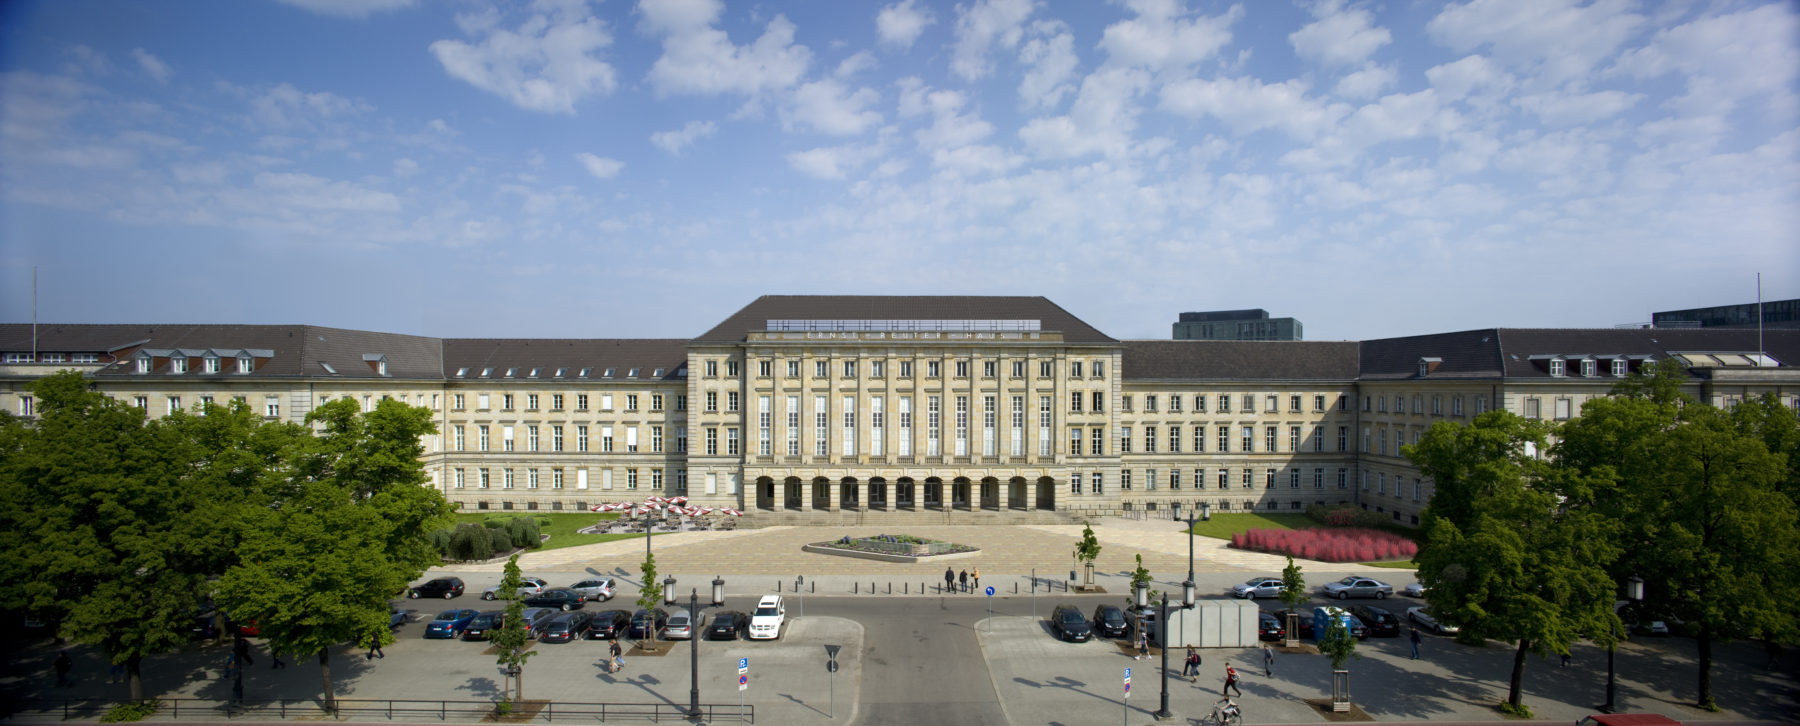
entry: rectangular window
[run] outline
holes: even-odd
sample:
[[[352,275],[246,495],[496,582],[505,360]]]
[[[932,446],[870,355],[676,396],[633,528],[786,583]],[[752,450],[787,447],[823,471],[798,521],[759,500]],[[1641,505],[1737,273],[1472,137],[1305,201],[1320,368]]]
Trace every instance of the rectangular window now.
[[[1144,429],[1145,442],[1144,453],[1156,453],[1157,449],[1157,443],[1158,431],[1156,427],[1150,426],[1146,426]]]
[[[1276,475],[1276,470],[1272,468],[1265,470],[1265,489],[1272,489],[1275,487]]]
[[[850,360],[842,361],[842,377],[847,379],[856,377],[857,373],[857,366],[856,361]]]
[[[490,473],[488,468],[479,468],[478,473],[479,479],[478,484],[480,489],[490,489]]]
[[[1220,394],[1218,397],[1218,413],[1223,414],[1231,413],[1231,397],[1227,394]]]
[[[1101,391],[1094,391],[1092,394],[1092,402],[1091,411],[1095,413],[1100,413],[1104,411],[1104,399],[1105,393]]]
[[[1230,452],[1230,427],[1221,425],[1217,430],[1217,452],[1222,454]]]
[[[740,377],[740,363],[736,360],[728,360],[726,363],[726,373],[727,377],[736,378]]]
[[[1343,490],[1347,488],[1347,468],[1338,468],[1336,482],[1338,490]]]
[[[829,456],[829,442],[828,438],[829,416],[827,398],[823,395],[814,397],[815,456]]]
[[[565,399],[563,394],[558,393],[551,396],[551,409],[559,411],[564,408],[564,403]]]
[[[1011,376],[1015,378],[1021,378],[1025,376],[1025,361],[1011,361]]]
[[[1300,441],[1301,435],[1301,427],[1297,426],[1290,426],[1289,433],[1289,452],[1299,452],[1301,449]]]
[[[688,441],[687,430],[684,426],[676,429],[677,452],[684,454],[688,452]]]
[[[589,407],[589,398],[588,394],[582,393],[576,395],[576,409],[580,411],[586,411]]]
[[[1556,420],[1565,420],[1571,417],[1572,401],[1568,398],[1556,398],[1554,410]]]
[[[1316,489],[1323,489],[1324,483],[1324,468],[1315,468],[1313,478],[1313,487]]]
[[[871,361],[871,376],[875,378],[885,378],[885,362],[880,360]]]
[[[1289,411],[1295,413],[1301,412],[1302,410],[1301,406],[1302,396],[1295,394],[1297,395],[1290,395],[1290,404]]]
[[[705,430],[705,453],[709,455],[717,455],[718,451],[718,430],[710,427]]]
[[[773,362],[769,360],[758,360],[758,372],[759,377],[767,378],[773,376]]]
[[[1105,428],[1095,428],[1092,430],[1091,443],[1091,455],[1096,456],[1101,456],[1105,455]]]
[[[514,427],[508,425],[502,427],[502,442],[504,451],[514,451]]]
[[[463,410],[465,407],[465,394],[459,393],[453,395],[453,408],[457,410]]]
[[[1205,394],[1196,394],[1194,397],[1194,403],[1193,408],[1194,412],[1203,414],[1207,412],[1207,399]]]
[[[1083,475],[1079,473],[1071,473],[1071,494],[1078,495],[1082,494],[1082,483]]]
[[[167,413],[171,415],[178,412],[182,411],[182,404],[180,396],[170,396],[166,398],[167,408]]]
[[[1103,474],[1099,473],[1093,473],[1090,479],[1090,493],[1095,494],[1104,494]]]
[[[553,468],[551,471],[551,485],[552,489],[559,490],[564,488],[564,470],[561,468]]]
[[[992,456],[996,455],[997,440],[996,442],[997,413],[996,396],[989,395],[983,397],[983,431],[982,452],[983,456]]]
[[[614,452],[614,441],[613,430],[611,426],[603,426],[600,428],[601,448],[601,452],[606,453]]]
[[[453,482],[454,480],[454,488],[459,489],[465,488],[466,471],[460,467],[454,470]]]
[[[1121,399],[1120,412],[1133,412],[1133,396],[1128,394],[1122,396]]]
[[[1195,426],[1193,430],[1193,451],[1197,453],[1202,453],[1206,452],[1206,427],[1202,426]]]
[[[576,424],[577,448],[577,452],[587,452],[589,449],[589,427],[584,424]]]
[[[1120,487],[1121,491],[1128,491],[1132,490],[1132,474],[1130,469],[1123,469],[1121,473]]]
[[[600,409],[603,411],[613,411],[613,394],[607,393],[603,393],[600,397]]]
[[[509,468],[502,471],[502,488],[509,490],[515,488],[515,471]]]
[[[664,449],[664,428],[658,424],[650,427],[651,433],[651,452],[656,453],[661,453]]]
[[[514,397],[512,393],[502,394],[502,409],[507,410],[513,409]]]
[[[1241,486],[1245,489],[1249,489],[1253,487],[1254,473],[1252,469],[1245,467],[1241,473]]]
[[[1069,454],[1072,456],[1080,456],[1082,449],[1083,428],[1070,428]]]
[[[1290,489],[1297,489],[1300,487],[1301,473],[1300,468],[1289,469],[1290,479]]]
[[[527,425],[527,451],[535,452],[539,450],[539,427],[536,425]]]
[[[800,455],[800,439],[801,421],[800,398],[796,396],[788,396],[785,401],[786,405],[786,450],[788,455],[795,456]]]
[[[1246,426],[1241,429],[1241,447],[1240,451],[1248,453],[1254,451],[1254,427]]]
[[[664,398],[662,394],[651,394],[651,411],[662,411],[664,407]]]
[[[912,457],[913,427],[912,396],[908,395],[899,397],[899,422],[897,454],[903,457]]]
[[[1153,413],[1157,412],[1158,406],[1158,397],[1154,395],[1145,395],[1144,400],[1144,411],[1148,413]]]
[[[687,403],[688,397],[684,394],[678,394],[676,397],[676,411],[687,411]]]
[[[718,377],[718,366],[716,360],[707,360],[705,363],[705,375],[708,377]]]
[[[637,490],[639,483],[639,470],[636,468],[627,468],[626,473],[626,490]]]
[[[1229,488],[1229,469],[1222,468],[1218,470],[1217,479],[1217,488],[1223,490]]]
[[[841,400],[842,429],[841,440],[841,454],[847,457],[856,455],[857,434],[856,425],[856,398],[852,396],[843,396]]]
[[[785,361],[786,367],[786,375],[790,378],[798,378],[800,374],[800,361],[797,359],[790,359]]]
[[[560,452],[564,450],[564,434],[562,425],[552,425],[551,429],[552,445],[552,451],[556,452]]]
[[[1315,395],[1313,402],[1313,412],[1325,412],[1325,396],[1321,395]]]
[[[1082,413],[1083,395],[1080,391],[1071,392],[1070,412],[1075,413]]]
[[[265,416],[269,418],[278,418],[280,415],[280,406],[279,399],[275,397],[267,397],[265,400]],[[140,396],[140,408],[144,407]]]
[[[1053,362],[1048,360],[1040,361],[1040,371],[1039,376],[1043,378],[1049,378],[1053,376]]]
[[[814,363],[814,377],[823,379],[828,377],[828,366],[827,361],[817,359]]]
[[[903,378],[909,378],[913,377],[913,370],[912,361],[908,360],[899,361],[899,376]]]
[[[532,410],[538,409],[539,399],[539,395],[534,393],[532,394],[527,394],[527,409]]]
[[[1053,455],[1051,439],[1051,432],[1053,423],[1052,402],[1052,396],[1039,396],[1038,429],[1037,433],[1039,442],[1039,456],[1049,456]]]
[[[969,402],[967,396],[955,396],[955,456],[968,456],[969,416]]]
[[[997,361],[983,361],[983,375],[987,378],[993,378],[997,377]]]
[[[936,378],[940,377],[940,361],[927,361],[927,378]]]
[[[739,455],[741,450],[740,446],[739,429],[732,427],[726,429],[727,437],[727,455]]]
[[[726,410],[729,412],[737,412],[740,408],[740,394],[734,390],[727,393],[727,406]]]
[[[955,368],[955,374],[957,378],[967,378],[969,371],[969,362],[960,360],[954,362]]]
[[[1011,425],[1010,446],[1010,452],[1012,456],[1024,456],[1024,426],[1026,413],[1024,405],[1025,398],[1021,396],[1012,396],[1010,402],[1010,421]]]
[[[486,425],[479,425],[477,428],[477,450],[482,451],[489,451],[489,427]]]
[[[653,468],[650,470],[651,476],[651,487],[653,491],[662,491],[664,487],[664,473],[662,468]]]
[[[1552,377],[1561,377],[1565,375],[1565,361],[1558,359],[1554,359],[1549,362],[1549,372]]]
[[[1078,378],[1082,377],[1083,365],[1080,361],[1072,361],[1070,364],[1070,377],[1074,378]]]
[[[1181,428],[1177,426],[1172,426],[1169,429],[1168,446],[1170,453],[1179,453],[1181,450]],[[1172,398],[1171,402],[1178,400]]]
[[[1540,418],[1540,402],[1538,398],[1534,397],[1529,397],[1524,400],[1524,418],[1535,419]]]
[[[1255,412],[1255,395],[1247,393],[1242,395],[1241,408],[1243,413],[1250,414]],[[1272,399],[1270,409],[1273,412]],[[1270,398],[1273,399],[1272,395]]]
[[[1611,361],[1610,369],[1612,377],[1625,377],[1627,374],[1628,362],[1624,359],[1616,359]]]
[[[705,394],[705,410],[709,412],[714,412],[718,411],[718,394],[714,391],[707,391]]]
[[[1181,479],[1179,470],[1171,470],[1169,474],[1169,488],[1173,490],[1178,490],[1181,486]]]
[[[771,396],[758,396],[758,409],[759,455],[766,456],[772,455],[772,429],[773,413],[771,409]]]
[[[1169,413],[1182,413],[1182,397],[1179,395],[1171,395],[1169,398]]]
[[[1104,377],[1104,361],[1094,361],[1091,365],[1091,370],[1093,377]]]
[[[1120,432],[1121,436],[1119,450],[1119,454],[1128,454],[1132,453],[1132,436],[1133,432],[1131,427],[1121,427]]]
[[[884,396],[872,396],[870,402],[871,430],[870,453],[874,456],[883,456],[885,451],[884,431],[885,423]]]
[[[1348,431],[1347,427],[1339,426],[1337,429],[1337,446],[1336,451],[1343,452],[1347,451],[1347,439]]]
[[[1431,402],[1431,415],[1442,415],[1441,404],[1441,396],[1437,395],[1433,395]]]

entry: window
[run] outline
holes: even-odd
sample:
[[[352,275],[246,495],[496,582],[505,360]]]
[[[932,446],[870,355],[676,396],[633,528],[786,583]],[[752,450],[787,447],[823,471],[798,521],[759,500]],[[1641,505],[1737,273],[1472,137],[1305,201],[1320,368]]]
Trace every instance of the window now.
[[[1222,468],[1218,471],[1217,480],[1217,488],[1223,490],[1229,488],[1229,469]]]
[[[1485,396],[1476,396],[1475,400],[1474,413],[1476,416],[1486,412],[1486,400]]]
[[[800,456],[800,444],[801,414],[798,396],[787,396],[785,400],[786,422],[786,453],[791,456]]]
[[[1182,397],[1179,395],[1171,395],[1169,399],[1169,413],[1182,413]]]
[[[490,486],[490,474],[488,468],[479,468],[478,473],[479,479],[478,483],[480,489],[488,489]]]
[[[539,470],[534,468],[527,470],[528,476],[527,488],[532,489],[539,489],[540,477]]]
[[[552,451],[556,452],[560,452],[564,450],[563,425],[551,425],[551,439]]]
[[[963,361],[959,360],[954,362],[956,378],[964,378],[968,377],[969,371],[969,365],[968,361]]]
[[[1105,393],[1102,391],[1094,391],[1092,394],[1092,404],[1091,411],[1098,414],[1104,410],[1104,399]]]
[[[529,410],[537,410],[539,402],[539,395],[534,393],[532,394],[527,394],[527,403],[526,408]]]
[[[1245,489],[1249,489],[1253,487],[1254,471],[1246,466],[1241,473],[1241,486]]]
[[[773,376],[772,369],[773,371],[772,361],[766,360],[759,360],[758,365],[759,377],[767,378]]]
[[[265,416],[271,418],[276,418],[280,416],[280,408],[279,399],[275,397],[268,397],[265,401]]]
[[[1301,470],[1297,468],[1289,469],[1290,489],[1299,489],[1301,481]]]
[[[136,361],[136,372],[140,374],[145,374],[151,371],[152,358],[147,355],[140,355]]]
[[[726,428],[727,438],[727,455],[739,455],[740,451],[739,431],[736,427]]]
[[[1229,426],[1218,426],[1217,435],[1217,449],[1218,453],[1227,453],[1230,449],[1230,431]]]
[[[1312,443],[1312,451],[1316,453],[1324,451],[1324,444],[1323,435],[1324,429],[1321,427],[1315,427],[1312,431],[1311,437]]]
[[[1158,409],[1158,397],[1154,395],[1146,395],[1145,400],[1144,411],[1148,413],[1155,413]]]
[[[786,376],[792,378],[797,378],[800,374],[800,363],[798,359],[791,359],[786,361]]]
[[[841,442],[843,455],[847,457],[856,455],[857,434],[856,423],[856,396],[843,396],[841,400],[842,426]]]
[[[1090,479],[1090,493],[1095,494],[1104,494],[1103,474],[1098,473],[1093,473]]]
[[[1025,376],[1025,365],[1024,361],[1013,361],[1011,364],[1011,376],[1015,378],[1021,378]]]
[[[1040,371],[1039,376],[1045,378],[1053,377],[1053,362],[1047,360],[1045,361],[1040,361]]]
[[[857,366],[855,361],[852,360],[842,361],[842,378],[855,378],[857,374]]]
[[[827,398],[823,396],[814,396],[815,456],[829,456],[828,434],[829,420]]]
[[[740,376],[739,361],[733,360],[728,360],[726,363],[726,373],[727,377],[736,378]]]
[[[515,480],[515,471],[509,468],[502,470],[502,489],[513,489]]]
[[[587,452],[589,449],[589,433],[588,426],[584,424],[578,424],[576,427],[577,441],[577,452]]]
[[[626,485],[626,489],[631,490],[637,490],[639,483],[639,470],[636,468],[627,468]]]
[[[1051,440],[1051,429],[1053,420],[1051,396],[1039,396],[1039,419],[1038,423],[1039,455],[1044,456],[1049,456],[1053,454]]]
[[[997,401],[995,395],[983,396],[983,432],[982,451],[984,456],[995,456],[997,444],[996,438],[997,416]]]
[[[1074,378],[1078,378],[1082,377],[1083,364],[1079,361],[1072,361],[1070,364],[1070,377]]]
[[[987,378],[993,378],[997,377],[997,361],[983,361],[983,376]]]
[[[885,378],[885,362],[880,360],[871,361],[871,376],[875,378]]]
[[[1298,413],[1302,411],[1301,405],[1302,397],[1299,395],[1290,395],[1290,412]]]
[[[463,489],[465,486],[465,470],[461,468],[456,468],[453,473],[453,486],[457,489]]]
[[[1169,430],[1168,445],[1170,453],[1179,453],[1181,450],[1181,428],[1177,426],[1171,426]],[[1180,399],[1171,399],[1172,402]]]
[[[1144,430],[1145,434],[1145,442],[1144,453],[1156,453],[1157,449],[1157,441],[1158,431],[1156,427],[1146,426]]]
[[[1241,452],[1254,452],[1254,431],[1253,427],[1246,426],[1241,429]]]
[[[180,396],[168,396],[166,400],[167,406],[167,413],[172,415],[182,410],[182,404]]]
[[[828,377],[828,372],[827,361],[821,360],[816,360],[814,363],[814,378],[824,378]]]
[[[1082,449],[1083,429],[1079,428],[1070,428],[1070,440],[1069,453],[1074,456],[1080,456]]]
[[[1315,468],[1313,478],[1313,486],[1315,490],[1323,489],[1324,483],[1324,468]]]
[[[927,403],[927,456],[940,456],[941,422],[941,401],[940,396],[928,396]]]
[[[1423,400],[1421,394],[1414,394],[1412,397],[1412,414],[1423,414],[1424,412]]]
[[[968,456],[969,401],[967,396],[955,396],[955,456]]]
[[[589,407],[589,403],[588,394],[583,393],[576,396],[576,409],[580,411],[586,411]]]
[[[513,409],[514,398],[513,394],[507,393],[502,395],[502,409],[509,410]]]
[[[1464,412],[1463,399],[1460,394],[1452,397],[1451,402],[1452,416],[1463,416]]]
[[[899,361],[899,376],[903,378],[911,378],[913,375],[913,368],[912,361],[908,360]]]
[[[664,438],[663,427],[659,425],[651,427],[651,434],[652,438],[651,451],[657,453],[663,452],[664,448]]]
[[[560,468],[552,468],[552,488],[559,490],[564,488],[564,470]]]
[[[1025,408],[1025,398],[1021,396],[1011,396],[1010,417],[1011,430],[1010,441],[1010,455],[1015,456],[1024,456],[1024,425],[1026,413]]]
[[[1105,454],[1104,444],[1105,440],[1105,428],[1095,428],[1092,430],[1091,443],[1091,455],[1100,456]]]
[[[539,427],[536,425],[527,425],[527,451],[532,451],[534,452],[539,450]]]
[[[1132,488],[1132,479],[1131,470],[1125,468],[1121,473],[1120,487],[1122,491],[1130,491]]]
[[[465,407],[465,399],[464,394],[458,393],[453,395],[453,408],[457,410],[463,410]]]
[[[1587,377],[1593,377],[1596,373],[1597,362],[1591,359],[1581,360],[1581,375]]]
[[[1222,414],[1231,413],[1231,397],[1227,394],[1220,394],[1218,397],[1218,412]]]
[[[1337,428],[1337,452],[1347,452],[1347,427],[1341,426]]]
[[[908,395],[899,397],[899,422],[898,455],[909,458],[912,454],[912,431],[913,427],[912,410],[912,396]]]
[[[927,377],[932,378],[936,378],[940,377],[940,361],[927,361]]]
[[[254,369],[254,359],[249,356],[240,356],[237,360],[237,372],[240,374],[246,374],[251,373]]]
[[[676,411],[687,411],[687,396],[684,394],[677,394],[676,399]]]
[[[601,453],[611,453],[614,449],[614,440],[612,426],[603,426],[600,428],[601,448]]]
[[[1572,399],[1560,397],[1555,399],[1554,410],[1556,420],[1565,420],[1571,417]]]
[[[1560,377],[1565,375],[1565,368],[1566,362],[1560,359],[1554,359],[1549,362],[1549,372],[1552,377]]]
[[[1123,412],[1133,412],[1133,396],[1128,394],[1121,397],[1121,405],[1119,410]]]
[[[727,393],[726,411],[731,412],[735,412],[739,410],[740,398],[739,392],[735,391],[731,391]]]
[[[1195,426],[1193,430],[1193,451],[1196,453],[1204,453],[1206,450],[1206,428],[1203,426]]]
[[[1431,401],[1431,415],[1442,415],[1442,408],[1441,395],[1433,394]]]
[[[29,417],[34,416],[34,398],[31,396],[20,396],[18,401],[19,409],[18,407],[19,415],[23,417]]]
[[[1242,411],[1247,414],[1255,412],[1255,395],[1246,393],[1242,398]],[[1269,411],[1274,411],[1273,400],[1270,401]],[[1273,399],[1272,395],[1270,398]]]
[[[625,410],[634,412],[638,410],[639,404],[639,396],[636,394],[626,394],[626,406]]]
[[[1615,359],[1611,361],[1611,375],[1615,377],[1625,377],[1627,374],[1628,362],[1624,359]]]
[[[613,393],[602,393],[600,399],[600,409],[603,411],[612,411],[614,407]]]
[[[561,411],[564,406],[564,395],[559,393],[551,395],[551,406],[552,410]]]
[[[1265,428],[1265,451],[1273,453],[1279,450],[1277,446],[1277,427],[1273,426],[1269,426]]]
[[[705,375],[708,377],[718,377],[718,370],[717,361],[713,360],[709,360],[705,362]]]
[[[1527,397],[1524,401],[1524,417],[1534,419],[1540,418],[1539,403],[1539,399],[1535,397]]]
[[[188,358],[184,356],[176,356],[170,358],[171,368],[171,373],[181,374],[187,372],[188,368]]]
[[[1133,433],[1131,427],[1121,427],[1120,432],[1121,439],[1120,442],[1119,453],[1124,454],[1132,453],[1132,443],[1131,438]]]
[[[1071,392],[1070,412],[1075,413],[1082,413],[1083,396],[1081,391]]]
[[[514,429],[511,425],[502,426],[503,451],[514,451]]]
[[[1071,494],[1078,495],[1082,493],[1082,483],[1083,475],[1079,473],[1071,473]],[[1079,435],[1076,436],[1077,440],[1079,440]]]
[[[687,430],[684,426],[676,429],[676,439],[677,445],[676,452],[684,454],[688,452],[687,437]]]
[[[1385,413],[1387,410],[1387,400],[1385,396],[1376,397],[1376,411],[1379,413]],[[1366,405],[1364,410],[1367,410]]]
[[[662,411],[664,406],[664,398],[662,394],[651,394],[651,411]]]
[[[1194,404],[1193,408],[1194,412],[1203,414],[1207,412],[1207,397],[1203,394],[1196,394],[1194,398]]]
[[[216,374],[221,372],[221,361],[216,355],[208,354],[203,359],[203,369],[205,373]]]
[[[707,391],[705,395],[706,399],[705,411],[714,412],[718,411],[718,396],[716,391]]]
[[[718,432],[716,428],[708,428],[705,431],[705,440],[706,438],[705,451],[707,455],[717,455],[718,451]]]
[[[870,454],[880,456],[884,454],[885,401],[883,396],[871,396],[870,404],[871,427]]]

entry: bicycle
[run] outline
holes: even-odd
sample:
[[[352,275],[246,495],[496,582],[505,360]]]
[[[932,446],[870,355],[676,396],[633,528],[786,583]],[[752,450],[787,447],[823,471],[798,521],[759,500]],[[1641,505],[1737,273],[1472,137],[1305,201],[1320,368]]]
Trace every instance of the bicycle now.
[[[1223,726],[1228,726],[1235,723],[1239,726],[1243,724],[1241,709],[1235,704],[1227,707],[1216,704],[1206,722]]]

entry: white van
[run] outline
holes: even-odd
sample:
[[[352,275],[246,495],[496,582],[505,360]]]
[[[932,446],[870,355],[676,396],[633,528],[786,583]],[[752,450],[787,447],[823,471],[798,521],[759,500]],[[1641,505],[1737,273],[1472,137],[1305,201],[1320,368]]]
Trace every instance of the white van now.
[[[777,639],[785,622],[785,606],[780,595],[765,595],[759,601],[751,616],[748,637],[752,639]]]

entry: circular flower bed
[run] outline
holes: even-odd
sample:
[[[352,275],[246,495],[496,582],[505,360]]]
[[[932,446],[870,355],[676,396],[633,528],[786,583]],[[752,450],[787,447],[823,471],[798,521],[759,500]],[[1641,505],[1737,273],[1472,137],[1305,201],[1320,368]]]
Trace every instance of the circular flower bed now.
[[[834,541],[820,542],[813,545],[822,548],[895,555],[924,556],[965,553],[979,551],[976,547],[948,542],[927,539],[901,534],[892,535],[882,534],[868,537],[856,538],[846,536]]]

